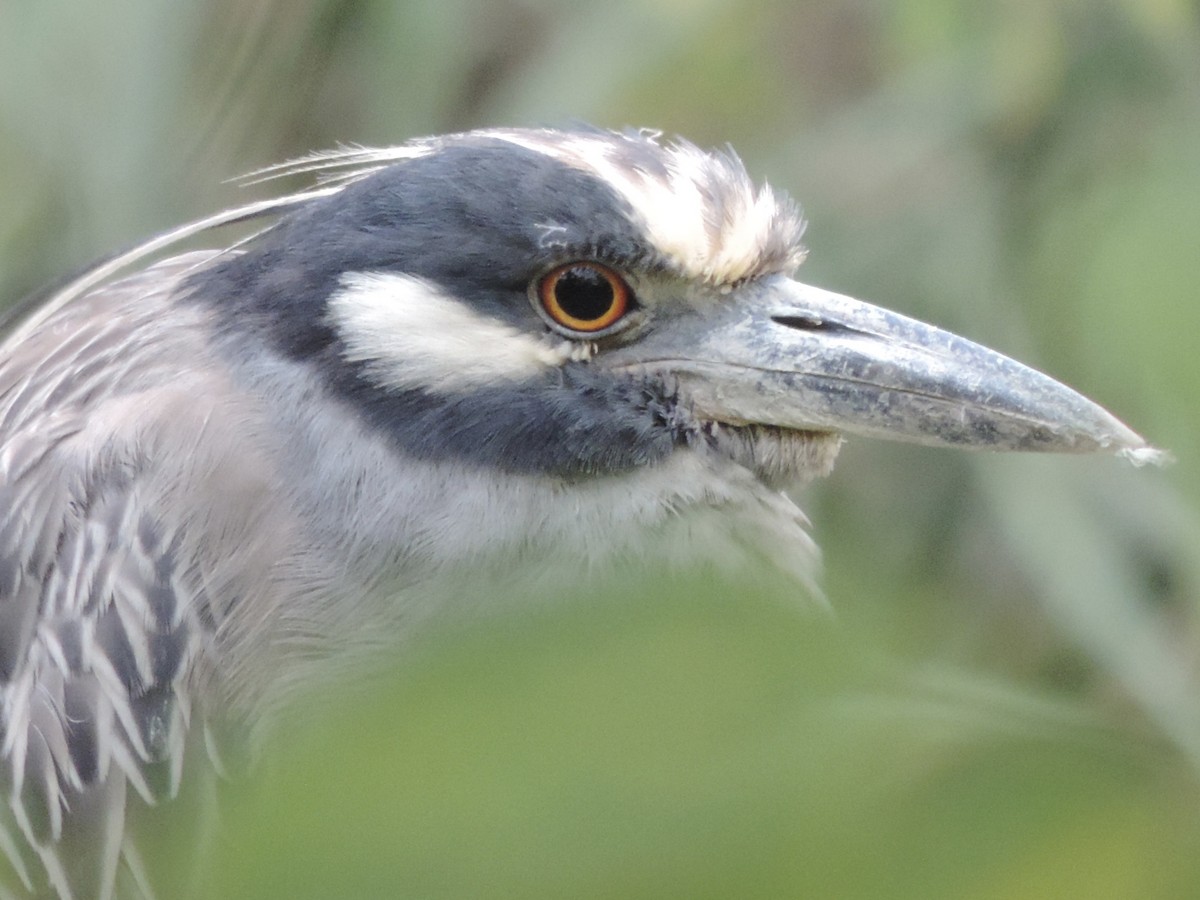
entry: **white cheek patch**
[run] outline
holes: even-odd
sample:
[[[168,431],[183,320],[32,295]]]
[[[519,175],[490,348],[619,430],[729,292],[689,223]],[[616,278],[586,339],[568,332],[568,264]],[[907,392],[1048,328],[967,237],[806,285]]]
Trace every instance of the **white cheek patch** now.
[[[425,279],[396,273],[351,273],[342,277],[341,288],[329,301],[328,319],[345,344],[345,359],[366,364],[370,377],[381,386],[398,390],[421,389],[443,394],[461,392],[503,381],[520,381],[572,360],[586,359],[592,351],[589,345],[562,340],[547,340],[521,331],[508,324],[471,309]]]

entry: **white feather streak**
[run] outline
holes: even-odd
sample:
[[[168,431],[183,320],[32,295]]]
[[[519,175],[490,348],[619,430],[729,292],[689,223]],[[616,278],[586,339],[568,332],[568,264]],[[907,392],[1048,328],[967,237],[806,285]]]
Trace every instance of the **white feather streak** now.
[[[765,241],[778,219],[778,201],[769,186],[758,188],[739,170],[720,157],[686,143],[660,145],[668,171],[665,179],[621,161],[619,144],[612,136],[529,131],[512,132],[496,131],[483,133],[551,157],[601,178],[624,198],[641,221],[647,235],[663,255],[675,261],[682,273],[717,285],[739,281],[755,268]],[[721,209],[714,209],[708,193],[716,183],[726,186]]]

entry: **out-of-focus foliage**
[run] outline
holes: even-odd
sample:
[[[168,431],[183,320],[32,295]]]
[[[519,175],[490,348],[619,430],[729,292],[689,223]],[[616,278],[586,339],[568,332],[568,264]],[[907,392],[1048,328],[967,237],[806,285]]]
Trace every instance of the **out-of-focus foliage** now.
[[[391,143],[419,134],[492,124],[650,125],[707,144],[733,143],[752,169],[803,201],[811,221],[805,279],[938,322],[1043,368],[1090,394],[1181,460],[1169,471],[1134,470],[1114,460],[998,458],[852,441],[833,478],[804,497],[826,555],[833,623],[726,584],[662,583],[565,590],[562,604],[498,611],[416,636],[388,677],[339,701],[271,755],[270,771],[228,804],[213,896],[310,897],[614,896],[1185,897],[1200,895],[1200,422],[1200,265],[1200,15],[1184,0],[811,2],[460,0],[420,3],[255,0],[13,0],[0,6],[0,303],[151,231],[249,197],[226,178],[336,142]]]
[[[227,810],[219,873],[211,897],[326,897],[849,897],[976,898],[1185,896],[1200,880],[1192,774],[1149,732],[1133,734],[1084,704],[943,664],[896,665],[860,632],[739,594],[735,586],[688,582],[622,601],[574,592],[572,615],[542,612],[483,624],[425,648],[390,685],[351,698],[321,731],[288,743],[283,763]]]

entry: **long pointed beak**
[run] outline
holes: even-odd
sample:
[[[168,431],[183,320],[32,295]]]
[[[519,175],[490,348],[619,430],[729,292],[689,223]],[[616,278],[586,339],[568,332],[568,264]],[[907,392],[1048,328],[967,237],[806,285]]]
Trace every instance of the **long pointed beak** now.
[[[652,325],[640,341],[606,355],[609,366],[656,371],[675,379],[699,418],[736,425],[761,424],[793,429],[843,432],[934,445],[1005,450],[1073,452],[1118,451],[1139,462],[1156,458],[1143,439],[1104,409],[1063,384],[1009,358],[943,330],[851,298],[779,277],[741,287],[717,306]]]

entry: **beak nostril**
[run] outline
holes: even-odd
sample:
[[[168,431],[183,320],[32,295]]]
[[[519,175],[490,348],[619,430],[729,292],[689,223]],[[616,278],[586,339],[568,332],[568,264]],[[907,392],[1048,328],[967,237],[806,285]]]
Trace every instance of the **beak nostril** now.
[[[828,321],[814,315],[783,314],[770,316],[773,322],[795,330],[813,332],[840,333],[854,332],[855,330],[841,323]]]
[[[795,315],[774,315],[770,318],[776,323],[793,329],[811,331],[822,330],[826,327],[826,323],[820,318],[815,316]]]

